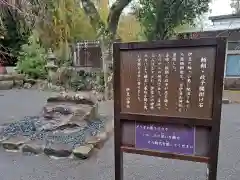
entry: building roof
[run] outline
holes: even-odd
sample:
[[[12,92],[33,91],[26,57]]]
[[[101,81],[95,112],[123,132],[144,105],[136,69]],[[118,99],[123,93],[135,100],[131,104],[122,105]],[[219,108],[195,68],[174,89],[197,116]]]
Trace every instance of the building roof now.
[[[189,33],[193,32],[206,31],[215,31],[230,30],[239,30],[240,28],[240,22],[230,22],[226,24],[210,25],[208,25],[202,28],[197,28],[187,29],[181,32],[178,33],[184,33],[189,32]]]
[[[221,25],[213,26],[215,25],[208,26],[204,28],[203,27],[203,31],[212,31],[227,30],[235,30],[240,29],[240,23],[231,23],[227,25]]]
[[[214,21],[218,20],[231,19],[236,18],[240,18],[240,14],[227,14],[229,15],[225,15],[213,16],[209,17],[209,20]]]
[[[237,25],[239,26],[227,26],[229,27],[223,26],[222,27],[216,26],[209,26],[201,29],[197,28],[192,29],[188,30],[185,30],[178,33],[186,33],[201,32],[208,32],[219,31],[223,31],[227,30],[225,31],[232,30],[240,30],[240,24]]]

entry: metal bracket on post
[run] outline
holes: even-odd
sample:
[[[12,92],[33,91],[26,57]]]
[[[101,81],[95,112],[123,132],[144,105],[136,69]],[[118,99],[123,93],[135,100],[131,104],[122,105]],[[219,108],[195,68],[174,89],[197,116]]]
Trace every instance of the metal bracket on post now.
[[[209,164],[207,167],[206,176],[206,180],[209,180]]]

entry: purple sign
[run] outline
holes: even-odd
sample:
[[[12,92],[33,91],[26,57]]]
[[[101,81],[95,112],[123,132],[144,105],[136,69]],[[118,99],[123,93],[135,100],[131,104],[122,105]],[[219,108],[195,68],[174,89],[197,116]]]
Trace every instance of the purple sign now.
[[[136,128],[135,126],[136,131],[135,142],[135,147],[139,149],[143,149],[154,150],[167,153],[175,153],[179,154],[192,155],[196,152],[194,151],[195,147],[195,128],[185,127],[186,126],[170,125],[158,125],[152,124],[136,123]]]

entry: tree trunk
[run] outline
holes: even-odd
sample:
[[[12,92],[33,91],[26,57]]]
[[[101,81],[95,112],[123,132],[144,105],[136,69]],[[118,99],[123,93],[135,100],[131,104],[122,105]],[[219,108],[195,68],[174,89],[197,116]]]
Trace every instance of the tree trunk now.
[[[104,76],[105,90],[104,95],[106,100],[110,98],[112,90],[112,74],[110,71],[110,77],[108,80],[109,70],[108,64],[113,62],[112,49],[112,45],[114,41],[117,30],[119,19],[121,14],[123,10],[132,0],[116,0],[111,7],[110,10],[108,17],[108,21],[107,27],[104,22],[101,18],[94,4],[91,0],[81,0],[83,7],[84,10],[87,15],[90,19],[90,22],[92,26],[98,34],[98,36],[101,40],[102,57],[103,65]]]

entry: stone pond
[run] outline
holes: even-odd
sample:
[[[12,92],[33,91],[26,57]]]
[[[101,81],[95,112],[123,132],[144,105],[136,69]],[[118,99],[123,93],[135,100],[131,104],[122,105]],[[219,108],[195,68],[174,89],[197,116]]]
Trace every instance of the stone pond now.
[[[75,157],[83,159],[87,158],[97,149],[101,148],[112,133],[113,127],[113,121],[111,118],[102,116],[98,112],[98,101],[92,97],[81,94],[62,93],[62,94],[51,97],[49,97],[45,105],[36,116],[29,116],[13,122],[0,125],[0,142],[2,147],[7,150],[16,151],[20,151],[25,154],[38,154],[43,153],[48,156],[63,157]]]

